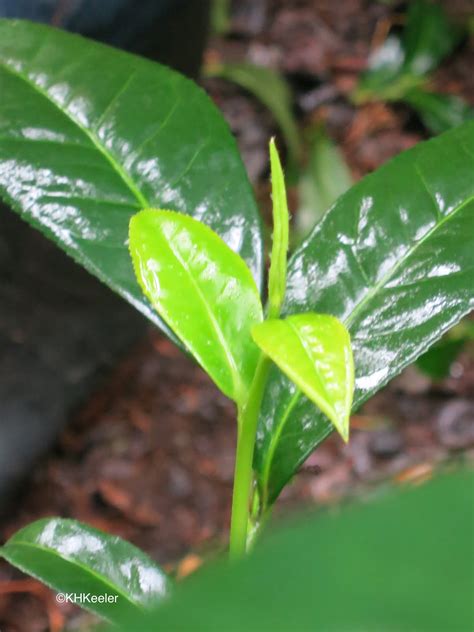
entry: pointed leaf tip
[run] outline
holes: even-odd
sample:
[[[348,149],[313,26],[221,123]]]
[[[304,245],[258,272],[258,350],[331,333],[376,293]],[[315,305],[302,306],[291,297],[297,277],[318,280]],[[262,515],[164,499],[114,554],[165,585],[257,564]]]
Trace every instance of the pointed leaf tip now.
[[[287,258],[289,243],[289,214],[283,169],[276,146],[274,137],[270,141],[270,156],[273,214],[273,226],[271,260],[269,274],[268,290],[269,318],[278,318],[285,294],[287,270]]]
[[[315,403],[330,420],[345,442],[349,440],[349,421],[354,388],[354,367],[349,333],[342,323],[333,316],[313,313],[308,313],[290,316],[283,320],[278,319],[268,320],[252,328],[252,335],[256,343],[301,390],[309,399]]]

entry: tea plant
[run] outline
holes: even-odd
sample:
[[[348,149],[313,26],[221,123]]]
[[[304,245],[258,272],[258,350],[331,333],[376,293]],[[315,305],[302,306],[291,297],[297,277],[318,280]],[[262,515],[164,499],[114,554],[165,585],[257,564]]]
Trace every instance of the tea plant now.
[[[243,556],[265,522],[278,495],[310,453],[336,428],[345,441],[349,437],[349,414],[436,341],[473,308],[474,121],[405,152],[351,188],[329,210],[312,233],[287,262],[288,214],[283,174],[274,142],[270,146],[274,226],[266,307],[262,305],[263,252],[261,226],[252,193],[232,137],[220,115],[204,93],[191,82],[159,65],[44,26],[0,19],[0,192],[7,204],[148,317],[194,357],[225,395],[236,403],[238,434],[229,550],[233,561]],[[133,619],[130,629],[158,629],[140,614],[168,593],[170,582],[156,564],[132,545],[75,521],[53,518],[38,521],[17,532],[1,549],[2,557],[59,591],[91,594],[82,605],[115,623]],[[167,605],[155,616],[162,629],[167,629]],[[106,594],[117,598],[110,603],[100,599]]]

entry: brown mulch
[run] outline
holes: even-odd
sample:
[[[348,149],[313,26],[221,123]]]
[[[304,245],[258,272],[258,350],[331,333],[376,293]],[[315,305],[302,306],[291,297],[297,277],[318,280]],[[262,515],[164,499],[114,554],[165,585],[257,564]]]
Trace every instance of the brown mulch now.
[[[203,372],[156,331],[117,368],[107,385],[81,410],[61,437],[53,454],[34,470],[10,517],[1,524],[1,539],[38,517],[57,515],[74,518],[133,541],[180,578],[199,567],[203,559],[225,549],[229,519],[235,439],[234,407],[221,395]],[[435,469],[454,459],[474,459],[474,358],[468,349],[452,367],[453,377],[435,385],[411,368],[375,397],[352,420],[352,437],[347,447],[333,434],[308,460],[293,483],[282,494],[277,506],[277,515],[303,505],[335,503],[345,496],[363,493],[388,480],[400,484],[428,479]],[[87,622],[90,618],[73,607],[57,606],[49,591],[32,580],[22,581],[18,572],[4,564],[0,568],[3,589],[0,593],[0,630],[28,632],[49,630],[60,630],[63,621]]]
[[[206,558],[225,548],[229,518],[235,439],[234,408],[195,365],[157,332],[153,333],[124,360],[107,382],[75,416],[48,458],[35,467],[10,512],[0,523],[1,540],[33,519],[51,515],[72,517],[133,541],[180,578],[190,573]],[[407,108],[374,103],[355,110],[346,99],[372,48],[390,25],[392,13],[389,4],[356,0],[310,2],[240,0],[229,37],[211,40],[209,52],[222,58],[265,63],[286,73],[295,91],[295,110],[302,124],[323,120],[342,150],[356,178],[428,136]],[[454,459],[474,459],[474,361],[471,348],[466,350],[451,368],[451,377],[435,384],[411,368],[370,401],[352,420],[352,439],[347,447],[334,435],[316,450],[278,501],[277,515],[300,505],[332,503],[347,495],[363,492],[387,480],[402,483],[427,479],[437,467]],[[89,618],[73,607],[57,606],[50,592],[5,564],[0,566],[0,631],[5,632],[59,632],[67,622],[68,630],[87,625]],[[238,138],[251,177],[260,196],[267,194],[267,139],[277,131],[270,114],[241,90],[217,80],[206,80],[206,86],[224,112]],[[434,81],[451,92],[473,99],[473,51],[466,42],[438,72]]]

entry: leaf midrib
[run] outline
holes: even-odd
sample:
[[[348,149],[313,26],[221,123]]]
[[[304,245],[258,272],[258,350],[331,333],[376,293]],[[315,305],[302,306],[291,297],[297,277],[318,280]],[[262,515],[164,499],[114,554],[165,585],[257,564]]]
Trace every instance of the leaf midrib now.
[[[67,109],[63,109],[51,96],[47,91],[39,86],[26,75],[16,70],[3,60],[0,60],[0,67],[13,76],[21,80],[35,92],[51,104],[67,119],[71,122],[90,140],[93,145],[104,157],[121,179],[136,199],[141,208],[146,208],[151,206],[137,185],[129,174],[111,152],[103,145],[98,137],[90,130],[79,122]]]
[[[474,200],[474,194],[465,200],[455,209],[450,213],[446,215],[438,222],[419,240],[411,247],[407,251],[403,257],[399,259],[391,269],[375,284],[370,288],[364,297],[355,307],[347,318],[343,322],[349,330],[356,317],[374,295],[378,293],[398,270],[412,255],[423,244],[440,228],[461,210]]]
[[[241,404],[244,398],[245,390],[240,377],[240,373],[237,367],[235,359],[226,339],[219,323],[215,317],[201,289],[184,259],[180,255],[177,250],[172,247],[172,242],[167,244],[170,250],[176,258],[183,268],[200,299],[204,307],[207,316],[216,334],[223,351],[225,360],[231,374],[235,400]],[[164,241],[167,242],[163,234]]]
[[[354,314],[357,315],[361,311],[377,292],[381,289],[414,252],[424,243],[442,226],[459,212],[462,208],[470,203],[474,200],[474,194],[465,200],[456,208],[438,222],[419,240],[406,252],[404,257],[398,260],[394,266],[374,285],[370,288],[365,296],[358,303],[347,318],[342,321],[349,331],[355,319]],[[281,426],[287,422],[289,415],[288,408],[292,410],[297,403],[303,392],[299,388],[292,397],[287,405],[275,432],[273,433],[267,453],[270,457],[265,459],[262,471],[267,475],[264,481],[265,486],[267,486],[270,475],[271,464],[281,435]],[[353,408],[360,404],[355,398]]]

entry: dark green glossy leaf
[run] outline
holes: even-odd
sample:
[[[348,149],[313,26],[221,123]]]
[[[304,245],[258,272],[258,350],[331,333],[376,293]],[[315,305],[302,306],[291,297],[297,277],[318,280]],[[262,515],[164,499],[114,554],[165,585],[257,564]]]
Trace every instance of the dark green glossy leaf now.
[[[215,232],[198,220],[176,212],[148,209],[134,216],[130,223],[130,249],[137,277],[144,291],[159,314],[225,394],[236,402],[243,403],[254,374],[259,353],[249,334],[251,327],[262,320],[262,307],[258,291],[251,273],[245,263]]]
[[[474,109],[462,99],[454,95],[440,94],[433,93],[418,89],[414,89],[404,96],[404,100],[412,106],[418,113],[424,125],[434,134],[438,134],[448,130],[470,120],[474,120]]]
[[[369,503],[346,506],[339,511],[312,516],[272,534],[259,543],[249,557],[231,568],[224,564],[206,569],[179,586],[174,597],[154,614],[143,620],[136,620],[124,628],[129,632],[175,631],[210,632],[363,632],[467,632],[474,628],[473,592],[474,520],[472,497],[474,477],[471,471],[447,476],[410,490],[394,490]]]
[[[146,555],[139,549],[125,541],[73,520],[54,518],[47,518],[33,522],[13,535],[0,550],[0,555],[17,568],[41,581],[58,592],[90,595],[79,605],[118,624],[129,613],[137,614],[157,603],[169,593],[169,582],[163,571]],[[111,596],[110,600],[101,603],[100,596]]]
[[[299,203],[292,233],[296,243],[300,243],[310,232],[326,211],[353,183],[349,169],[341,153],[326,133],[322,130],[318,130],[312,137],[309,152],[309,161],[302,173],[298,185]]]
[[[427,74],[435,69],[440,62],[450,53],[459,41],[461,33],[459,28],[451,23],[440,4],[426,0],[415,0],[409,3],[406,24],[401,39],[391,34],[380,48],[374,53],[369,61],[369,68],[361,77],[354,95],[356,101],[361,102],[374,98],[390,100],[402,99],[412,88],[422,85]]]
[[[290,316],[283,320],[278,319],[268,320],[253,327],[252,335],[256,343],[301,390],[304,394],[320,408],[332,423],[347,443],[349,435],[349,417],[351,409],[354,386],[354,368],[349,334],[340,321],[333,317],[323,314],[306,313]]]
[[[419,145],[404,153],[358,183],[337,201],[289,263],[287,296],[282,315],[310,311],[332,314],[344,322],[351,335],[356,371],[355,408],[426,350],[474,306],[474,121]],[[265,395],[257,440],[255,463],[262,491],[272,501],[305,459],[333,428],[327,419],[315,413],[313,405],[278,370],[273,369]]]
[[[170,207],[198,218],[216,230],[229,246],[245,258],[259,285],[262,269],[262,242],[260,222],[253,195],[234,141],[223,118],[204,92],[189,80],[160,65],[49,27],[20,21],[0,20],[0,195],[25,219],[52,239],[84,266],[161,327],[162,323],[143,295],[135,279],[126,244],[130,217],[140,209],[148,207]]]
[[[217,76],[237,84],[254,95],[270,110],[281,129],[293,161],[297,162],[301,153],[301,140],[292,109],[292,97],[290,89],[285,79],[277,72],[268,68],[247,63],[230,63],[207,67],[207,71],[210,76]]]

